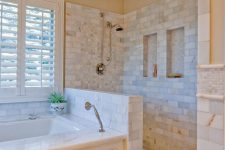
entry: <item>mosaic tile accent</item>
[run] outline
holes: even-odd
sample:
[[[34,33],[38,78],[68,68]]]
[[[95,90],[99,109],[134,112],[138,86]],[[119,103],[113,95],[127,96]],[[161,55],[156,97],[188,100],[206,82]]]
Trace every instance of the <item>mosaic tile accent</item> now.
[[[224,124],[225,111],[224,107],[225,87],[225,68],[216,68],[211,65],[212,67],[203,68],[199,68],[198,71],[198,95],[201,95],[198,97],[197,110],[198,118],[197,120],[198,132],[197,136],[198,150],[224,150],[224,139],[225,139],[224,135],[225,131]]]

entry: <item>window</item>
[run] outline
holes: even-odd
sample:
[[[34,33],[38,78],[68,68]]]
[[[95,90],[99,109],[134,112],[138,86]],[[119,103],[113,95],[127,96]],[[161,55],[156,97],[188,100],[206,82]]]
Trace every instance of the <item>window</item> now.
[[[9,1],[0,1],[0,42],[1,40],[0,47],[0,88],[15,88],[17,83],[17,36],[18,16],[18,5]]]
[[[25,61],[26,59],[25,66],[25,86],[28,87],[53,87],[54,85],[54,61],[55,39],[55,13],[53,10],[45,9],[34,7],[27,6],[26,9],[26,37],[25,42],[26,40]]]
[[[63,43],[60,41],[63,41],[63,22],[59,20],[63,20],[63,1],[59,0],[0,0],[0,96],[9,97],[33,97],[37,98],[41,97],[46,98],[49,93],[53,90],[58,90],[62,91],[62,71]]]

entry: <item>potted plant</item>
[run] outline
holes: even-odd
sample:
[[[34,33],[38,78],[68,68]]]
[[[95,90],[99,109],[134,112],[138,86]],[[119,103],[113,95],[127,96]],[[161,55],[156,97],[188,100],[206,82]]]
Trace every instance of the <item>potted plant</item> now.
[[[49,98],[50,106],[50,110],[52,113],[61,114],[66,113],[66,108],[67,104],[64,97],[61,93],[54,92],[50,94]]]

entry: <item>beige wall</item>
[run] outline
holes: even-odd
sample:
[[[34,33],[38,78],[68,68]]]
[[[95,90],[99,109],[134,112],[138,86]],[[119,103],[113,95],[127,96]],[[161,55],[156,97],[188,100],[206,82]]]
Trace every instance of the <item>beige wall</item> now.
[[[121,14],[123,13],[123,1],[125,0],[66,0],[66,2],[70,2],[90,7],[104,10],[113,12]]]
[[[151,3],[153,0],[124,0],[124,13],[127,13],[138,9],[139,8],[143,7]]]
[[[218,64],[225,63],[225,49],[224,45],[225,39],[225,28],[224,30],[225,25],[224,23],[225,17],[224,12],[225,14],[224,8],[225,10],[225,4],[224,0],[211,0],[211,63],[216,64]]]
[[[114,12],[119,13],[121,14],[130,12],[142,7],[143,7],[151,3],[154,0],[66,0],[66,2],[71,2],[86,6],[100,9]]]

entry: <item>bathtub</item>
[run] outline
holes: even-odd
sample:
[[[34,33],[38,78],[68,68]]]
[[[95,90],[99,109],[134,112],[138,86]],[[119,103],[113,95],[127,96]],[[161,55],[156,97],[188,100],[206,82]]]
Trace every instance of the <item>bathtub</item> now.
[[[107,128],[105,133],[98,133],[98,124],[83,119],[75,116],[67,115],[65,116],[44,116],[40,117],[35,120],[30,120],[25,118],[16,120],[6,120],[4,121],[0,120],[0,150],[78,150],[82,149],[87,150],[91,150],[95,148],[100,149],[105,146],[109,149],[124,150],[127,135]]]
[[[29,120],[27,119],[15,121],[0,121],[0,142],[3,142],[16,140],[28,138],[44,136],[49,135],[54,135],[62,133],[70,133],[74,132],[79,131],[84,128],[81,125],[74,123],[62,117],[45,117],[41,118],[38,118],[34,120]]]

